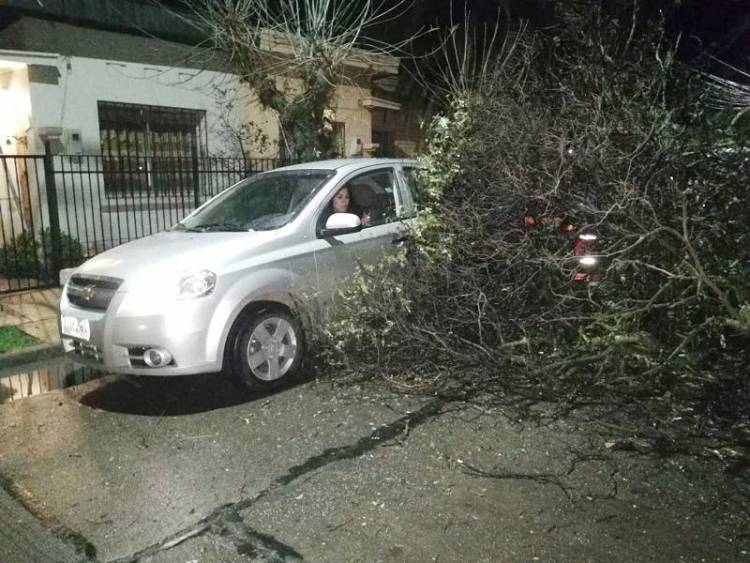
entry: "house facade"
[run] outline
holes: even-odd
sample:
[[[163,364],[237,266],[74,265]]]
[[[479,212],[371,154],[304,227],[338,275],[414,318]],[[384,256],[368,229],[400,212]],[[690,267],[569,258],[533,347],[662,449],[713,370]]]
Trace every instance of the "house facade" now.
[[[81,19],[91,11],[83,0],[61,3],[66,9],[40,8],[32,1],[9,1],[8,5],[18,7],[13,18],[0,24],[0,138],[3,154],[20,154],[24,144],[29,154],[42,154],[45,140],[53,139],[53,150],[67,153],[96,154],[108,150],[108,138],[119,129],[132,129],[141,114],[144,140],[152,125],[177,136],[194,133],[200,154],[246,156],[271,158],[279,155],[279,130],[275,113],[260,106],[250,90],[225,67],[224,61],[206,54],[185,43],[115,29],[111,22]],[[373,152],[373,112],[399,112],[400,103],[382,96],[383,78],[397,77],[399,60],[388,57],[371,57],[370,68],[353,68],[360,76],[337,87],[334,121],[339,125],[341,157]],[[180,22],[146,2],[140,9],[150,11],[165,29]],[[279,75],[278,80],[293,89],[296,79]],[[246,145],[239,147],[238,136],[244,126]],[[131,5],[139,3],[109,1],[103,5]],[[158,139],[150,147],[158,152]],[[127,121],[120,127],[117,120]]]
[[[274,167],[283,146],[275,113],[260,107],[252,92],[220,60],[192,47],[189,28],[150,3],[105,0],[95,12],[85,0],[40,3],[30,0],[9,0],[0,10],[0,248],[12,248],[21,233],[31,232],[39,253],[46,254],[51,243],[59,251],[61,234],[81,242],[84,256],[168,227],[205,199],[252,171]],[[358,77],[337,88],[333,119],[340,156],[377,154],[385,145],[373,141],[385,138],[372,124],[381,112],[397,115],[401,105],[376,90],[384,77],[396,78],[399,60],[381,56],[372,68],[357,68]],[[0,270],[13,271],[17,258],[0,255]],[[294,89],[295,78],[279,76],[278,81]],[[54,239],[49,245],[40,233],[50,229]],[[390,148],[397,147],[392,136],[385,136]],[[247,157],[259,159],[248,169]]]

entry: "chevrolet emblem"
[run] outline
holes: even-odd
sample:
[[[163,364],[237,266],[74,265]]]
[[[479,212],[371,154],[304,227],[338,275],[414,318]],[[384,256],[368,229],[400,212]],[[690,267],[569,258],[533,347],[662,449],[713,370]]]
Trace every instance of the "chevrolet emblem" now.
[[[70,292],[79,298],[87,302],[93,300],[96,295],[96,286],[92,285],[88,285],[84,286],[70,286]]]

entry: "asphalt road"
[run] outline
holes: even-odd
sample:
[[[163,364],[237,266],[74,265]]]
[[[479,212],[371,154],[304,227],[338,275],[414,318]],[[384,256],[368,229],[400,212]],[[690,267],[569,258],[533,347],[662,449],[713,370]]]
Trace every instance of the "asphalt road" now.
[[[217,375],[184,378],[102,378],[71,388],[0,405],[0,475],[6,496],[27,512],[12,524],[32,538],[16,544],[33,546],[42,533],[58,542],[52,561],[64,558],[59,553],[75,553],[79,561],[195,562],[274,561],[376,562],[475,561],[750,561],[748,535],[742,536],[741,521],[716,499],[723,478],[685,457],[660,458],[612,448],[605,438],[558,420],[537,424],[522,423],[501,410],[392,394],[374,387],[313,381],[263,397],[240,392]],[[13,553],[11,523],[0,519],[0,555]]]

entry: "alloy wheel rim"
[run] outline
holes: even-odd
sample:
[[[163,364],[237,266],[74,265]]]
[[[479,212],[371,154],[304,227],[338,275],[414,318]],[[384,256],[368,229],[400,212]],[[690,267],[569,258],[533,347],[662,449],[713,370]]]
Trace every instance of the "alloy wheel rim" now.
[[[272,381],[281,378],[289,371],[297,355],[297,339],[295,331],[291,324],[285,319],[277,317],[268,317],[258,324],[250,335],[246,352],[246,362],[254,376],[264,381]]]

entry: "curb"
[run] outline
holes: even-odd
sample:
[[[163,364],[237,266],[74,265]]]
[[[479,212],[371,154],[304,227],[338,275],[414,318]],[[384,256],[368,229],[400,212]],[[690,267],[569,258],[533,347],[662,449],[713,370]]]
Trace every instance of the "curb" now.
[[[61,343],[44,343],[41,344],[0,355],[0,369],[7,369],[12,367],[55,358],[65,355]]]
[[[0,525],[4,533],[0,537],[0,555],[6,561],[12,561],[18,563],[57,563],[62,561],[79,562],[89,560],[76,551],[75,547],[66,542],[28,509],[21,500],[12,492],[7,484],[0,481]],[[59,530],[63,533],[67,530]]]

